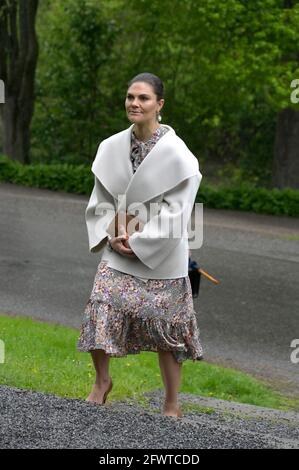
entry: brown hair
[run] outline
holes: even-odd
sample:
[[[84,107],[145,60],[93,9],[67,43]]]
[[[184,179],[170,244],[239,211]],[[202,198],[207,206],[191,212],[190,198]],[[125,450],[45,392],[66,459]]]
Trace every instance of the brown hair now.
[[[137,75],[132,79],[128,82],[128,89],[133,83],[138,82],[145,82],[151,85],[152,86],[157,97],[157,100],[164,98],[164,86],[162,80],[157,76],[151,73],[144,72],[146,73],[141,73]]]

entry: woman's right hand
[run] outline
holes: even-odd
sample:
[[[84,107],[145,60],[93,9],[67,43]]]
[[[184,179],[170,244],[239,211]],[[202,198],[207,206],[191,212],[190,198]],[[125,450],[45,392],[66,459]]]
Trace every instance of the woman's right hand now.
[[[123,230],[122,231],[121,235],[120,235],[116,237],[112,237],[110,240],[110,245],[112,246],[113,250],[125,256],[127,256],[131,258],[136,256],[136,254],[130,249],[126,247],[124,243],[129,237],[128,233]]]

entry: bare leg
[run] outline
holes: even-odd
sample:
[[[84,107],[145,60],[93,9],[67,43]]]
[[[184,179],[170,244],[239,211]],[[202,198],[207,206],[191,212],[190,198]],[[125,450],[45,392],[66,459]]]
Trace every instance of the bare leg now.
[[[95,402],[99,404],[103,403],[105,393],[109,390],[112,385],[112,381],[109,375],[109,362],[110,356],[103,351],[105,350],[100,349],[96,350],[92,350],[90,351],[96,372],[96,379],[91,392],[86,401],[90,401]]]
[[[158,350],[159,358],[159,363],[162,377],[165,389],[165,400],[163,410],[163,414],[169,416],[182,416],[179,408],[178,401],[178,394],[180,386],[181,378],[181,374],[182,364],[177,362],[173,355],[170,351],[166,351]]]

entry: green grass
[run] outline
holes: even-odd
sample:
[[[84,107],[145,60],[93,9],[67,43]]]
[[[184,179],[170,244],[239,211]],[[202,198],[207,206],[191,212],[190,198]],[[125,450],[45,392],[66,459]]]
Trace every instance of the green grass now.
[[[292,241],[299,241],[299,235],[277,235],[278,238],[284,239]]]
[[[197,404],[191,403],[183,403],[183,404],[181,407],[182,411],[184,414],[191,413],[212,414],[215,412],[214,408],[202,406]]]
[[[62,397],[71,397],[85,400],[94,381],[94,370],[90,354],[77,351],[76,346],[79,335],[79,330],[60,325],[37,321],[28,317],[24,317],[0,315],[0,338],[5,344],[5,358],[4,363],[0,363],[0,384],[55,394]],[[231,369],[217,366],[204,361],[194,362],[188,359],[183,366],[181,392],[217,398],[279,409],[298,409],[298,401],[288,398],[273,390],[269,386],[247,374]],[[113,390],[109,396],[109,400],[134,400],[146,406],[147,400],[143,393],[158,389],[163,389],[156,352],[142,352],[139,354],[110,359],[110,371],[114,384]]]

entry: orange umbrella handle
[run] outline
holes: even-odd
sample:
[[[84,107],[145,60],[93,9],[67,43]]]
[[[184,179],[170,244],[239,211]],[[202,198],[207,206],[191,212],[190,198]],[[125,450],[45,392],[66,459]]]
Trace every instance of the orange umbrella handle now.
[[[202,274],[215,284],[219,284],[220,281],[214,278],[206,272],[201,268],[198,268],[198,272],[200,272]]]

